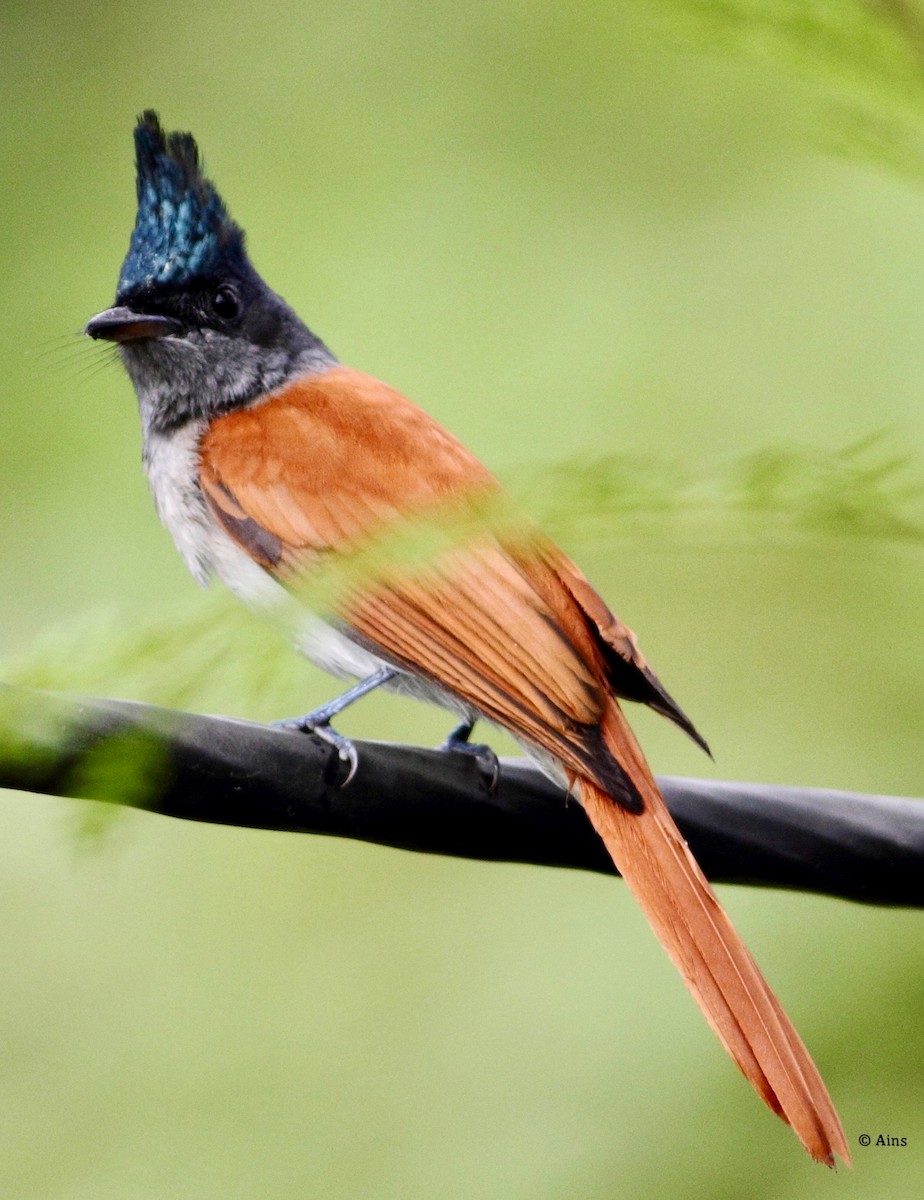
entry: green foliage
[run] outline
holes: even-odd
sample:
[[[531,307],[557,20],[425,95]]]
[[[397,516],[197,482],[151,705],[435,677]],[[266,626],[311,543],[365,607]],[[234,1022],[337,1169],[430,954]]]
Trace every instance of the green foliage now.
[[[270,709],[295,690],[304,669],[273,626],[247,613],[225,590],[213,588],[204,596],[194,593],[190,604],[159,618],[133,622],[109,613],[55,626],[34,643],[0,666],[0,679],[30,687],[98,695],[117,695],[182,709],[226,711],[242,704],[253,710]]]
[[[924,184],[924,14],[915,0],[656,0],[662,19],[658,30],[668,38],[737,57],[745,56],[792,73],[807,84],[806,131],[813,140],[839,155],[868,159]]]
[[[159,795],[165,782],[167,767],[166,754],[163,742],[153,732],[140,729],[103,739],[82,756],[74,767],[67,792],[75,796],[107,803],[77,806],[75,829],[80,842],[94,847],[110,832],[119,813],[119,806],[144,807],[147,801]]]
[[[52,713],[37,700],[32,702],[27,696],[13,696],[6,688],[0,687],[0,754],[6,762],[15,768],[41,767],[43,761],[54,756],[54,752],[66,734]],[[35,662],[37,668],[40,656],[36,655]]]
[[[593,537],[646,536],[727,540],[748,537],[817,535],[919,542],[924,540],[924,474],[907,456],[893,452],[887,436],[874,433],[833,454],[805,447],[777,447],[751,453],[722,465],[626,456],[574,459],[544,468],[520,485],[525,503],[557,537],[578,542]]]
[[[599,541],[658,539],[678,545],[832,537],[915,543],[924,542],[924,477],[916,464],[891,449],[888,437],[871,435],[833,454],[807,448],[774,448],[748,454],[718,466],[625,455],[574,459],[512,472],[511,489],[522,507],[552,536],[574,547]],[[298,710],[306,671],[288,645],[295,617],[289,609],[268,621],[245,611],[223,588],[215,586],[184,609],[140,622],[99,615],[59,626],[0,666],[0,680],[36,688],[125,696],[182,709],[279,713]],[[484,512],[447,513],[445,523],[427,522],[389,535],[314,580],[310,575],[296,590],[316,603],[394,569],[396,563],[410,568],[476,530],[478,517],[501,520],[506,531],[517,527],[508,506],[491,501]]]

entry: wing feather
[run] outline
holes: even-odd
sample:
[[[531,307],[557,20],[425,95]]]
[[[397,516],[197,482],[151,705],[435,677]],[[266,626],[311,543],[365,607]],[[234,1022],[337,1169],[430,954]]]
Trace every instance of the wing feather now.
[[[200,483],[212,513],[230,535],[269,570],[288,583],[332,557],[368,547],[403,523],[439,518],[444,506],[478,505],[486,496],[501,496],[499,485],[479,462],[428,415],[386,385],[339,366],[320,375],[303,378],[258,406],[230,413],[212,423],[200,447]],[[610,611],[578,569],[556,548],[520,525],[514,538],[482,536],[448,548],[439,558],[439,571],[414,571],[385,589],[367,579],[350,607],[343,603],[334,612],[386,655],[431,673],[434,682],[457,690],[477,709],[485,679],[502,680],[514,708],[535,713],[546,730],[565,723],[583,753],[602,709],[601,679],[620,696],[650,704],[702,740],[643,659],[633,633]],[[382,625],[382,605],[398,606],[403,590],[413,603],[417,626],[402,607],[403,622]],[[461,660],[479,666],[464,689],[449,664]],[[378,618],[373,623],[368,599],[375,593]],[[503,704],[494,709],[504,719]]]
[[[467,450],[400,394],[345,367],[304,379],[259,406],[224,416],[213,423],[200,446],[200,481],[211,510],[229,534],[253,553],[253,539],[241,539],[242,520],[252,521],[283,547],[276,564],[262,563],[294,587],[300,570],[315,568],[329,550],[348,555],[389,534],[399,522],[439,519],[445,505],[452,512],[501,493],[498,484]],[[499,536],[483,534],[459,547],[451,538],[436,559],[385,579],[364,578],[338,596],[333,613],[387,658],[423,674],[503,724],[509,724],[578,765],[599,748],[598,720],[603,706],[599,654],[578,613],[581,637],[561,629],[562,588],[551,566],[521,541],[511,548]]]

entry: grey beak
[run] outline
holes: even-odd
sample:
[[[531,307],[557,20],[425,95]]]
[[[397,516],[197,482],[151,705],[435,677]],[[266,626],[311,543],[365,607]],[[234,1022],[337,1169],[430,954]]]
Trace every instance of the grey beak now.
[[[123,342],[164,337],[181,331],[180,323],[171,318],[158,315],[136,313],[126,306],[117,306],[100,313],[92,318],[87,324],[84,331],[86,335],[94,339],[102,339],[114,342]]]

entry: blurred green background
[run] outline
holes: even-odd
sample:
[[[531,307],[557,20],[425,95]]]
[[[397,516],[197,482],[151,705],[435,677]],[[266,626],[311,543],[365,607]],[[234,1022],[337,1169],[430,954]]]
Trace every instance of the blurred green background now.
[[[913,140],[924,127],[924,86],[911,33],[876,24],[893,6],[839,1],[844,33],[787,55],[759,27],[698,24],[695,4],[394,3],[63,4],[7,1],[0,13],[0,219],[2,653],[43,662],[20,673],[41,683],[265,718],[290,714],[331,695],[332,685],[199,596],[149,504],[132,393],[120,370],[70,334],[110,301],[134,217],[131,127],[140,108],[157,106],[168,126],[192,129],[263,273],[345,360],[404,388],[505,476],[626,453],[708,473],[760,448],[810,447],[824,458],[877,429],[887,436],[870,454],[924,462],[924,187]],[[853,1173],[814,1166],[729,1064],[621,885],[575,873],[438,860],[320,839],[187,825],[134,813],[99,840],[80,837],[92,805],[4,793],[0,810],[0,1196],[60,1200],[406,1197],[505,1198],[920,1196],[924,1172],[923,917],[805,896],[723,888],[723,899],[821,1065],[855,1152]],[[667,519],[568,524],[567,546],[624,619],[715,748],[714,766],[659,720],[638,716],[656,770],[922,796],[919,739],[924,707],[920,620],[924,551],[915,541]],[[343,720],[348,733],[434,744],[447,732],[442,715],[376,695]],[[907,1137],[907,1148],[859,1148],[859,1134]],[[183,656],[170,646],[172,626],[195,645]],[[801,6],[739,4],[778,16]]]

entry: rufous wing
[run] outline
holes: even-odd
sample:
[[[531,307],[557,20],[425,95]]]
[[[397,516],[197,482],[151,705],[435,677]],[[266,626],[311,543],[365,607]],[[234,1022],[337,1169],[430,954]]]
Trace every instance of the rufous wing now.
[[[481,464],[433,420],[392,389],[344,367],[302,379],[265,403],[216,419],[201,441],[199,482],[212,516],[258,563],[295,591],[324,572],[325,566],[347,564],[335,594],[328,596],[332,614],[389,660],[454,693],[483,714],[557,756],[576,773],[600,756],[599,720],[604,698],[596,643],[574,603],[575,629],[563,630],[559,611],[563,592],[551,567],[531,547],[534,535],[525,524],[504,525],[509,549],[490,524],[505,513],[500,486]],[[394,539],[396,528],[407,535],[382,571],[374,549]],[[436,552],[422,559],[414,553],[414,533],[421,531],[426,546],[435,538]],[[410,539],[409,561],[401,561],[401,548]],[[612,787],[619,788],[622,777],[614,771]]]
[[[599,752],[598,722],[606,684],[619,695],[654,705],[691,732],[692,726],[665,693],[640,654],[633,633],[609,611],[574,565],[524,521],[511,522],[500,485],[481,463],[433,419],[393,389],[358,372],[338,366],[322,374],[301,378],[266,402],[214,420],[200,446],[200,485],[214,519],[262,566],[291,586],[325,563],[341,560],[390,536],[396,527],[445,526],[440,552],[386,579],[362,573],[335,598],[335,614],[393,660],[452,690],[488,716],[559,753],[574,767]]]

